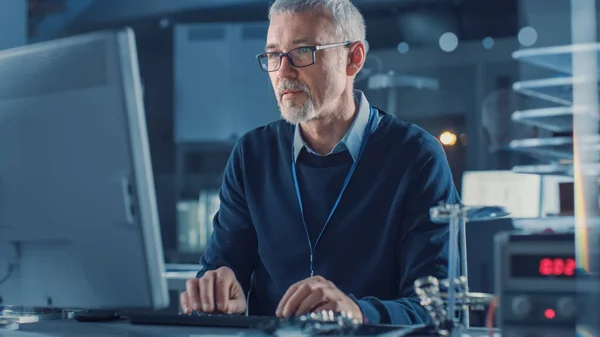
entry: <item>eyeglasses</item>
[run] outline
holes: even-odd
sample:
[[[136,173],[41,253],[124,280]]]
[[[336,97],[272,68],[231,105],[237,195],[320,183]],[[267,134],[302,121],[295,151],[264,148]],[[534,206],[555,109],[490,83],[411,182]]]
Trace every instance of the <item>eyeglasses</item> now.
[[[316,59],[316,51],[321,50],[339,47],[342,46],[347,47],[353,43],[349,41],[337,43],[315,46],[304,46],[293,49],[285,53],[272,52],[268,52],[256,55],[260,68],[266,72],[271,72],[279,70],[280,68],[283,57],[287,57],[291,65],[297,68],[307,67],[314,64]]]

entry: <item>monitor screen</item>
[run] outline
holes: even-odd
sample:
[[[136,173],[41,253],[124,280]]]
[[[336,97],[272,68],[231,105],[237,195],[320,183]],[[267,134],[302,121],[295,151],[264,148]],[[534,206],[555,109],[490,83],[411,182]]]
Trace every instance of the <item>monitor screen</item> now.
[[[132,29],[125,29],[64,38],[0,52],[0,297],[4,305],[31,307],[82,309],[156,309],[168,306],[169,301],[164,272],[164,261],[138,66],[135,39]]]
[[[538,175],[521,174],[508,171],[468,171],[463,174],[462,193],[461,199],[464,204],[468,206],[502,206],[509,212],[512,218],[534,218],[540,216],[542,178]]]

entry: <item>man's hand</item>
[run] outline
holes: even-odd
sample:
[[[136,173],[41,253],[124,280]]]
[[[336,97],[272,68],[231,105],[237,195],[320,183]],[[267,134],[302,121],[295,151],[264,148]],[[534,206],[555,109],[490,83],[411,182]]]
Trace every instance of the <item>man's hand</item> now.
[[[233,271],[227,267],[222,267],[213,271],[208,271],[200,278],[188,279],[186,283],[186,291],[180,294],[180,302],[184,313],[189,314],[195,310],[207,313],[213,313],[240,314],[245,312],[246,308],[246,299],[242,288],[236,278]]]
[[[335,312],[345,312],[351,314],[353,318],[358,319],[362,324],[363,318],[359,305],[341,291],[331,282],[320,276],[314,276],[301,281],[291,286],[285,294],[277,307],[276,314],[279,317],[287,317],[300,315],[323,310],[331,310]]]

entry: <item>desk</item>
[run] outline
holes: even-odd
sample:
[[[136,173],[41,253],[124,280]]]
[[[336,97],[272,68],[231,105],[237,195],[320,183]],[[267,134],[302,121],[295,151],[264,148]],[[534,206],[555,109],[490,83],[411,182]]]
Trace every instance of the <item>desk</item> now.
[[[237,336],[246,331],[245,329],[214,328],[202,327],[164,326],[136,325],[130,324],[126,321],[98,323],[84,323],[73,320],[58,320],[54,321],[41,321],[37,323],[22,324],[17,331],[0,330],[0,337],[145,337],[157,337],[161,336],[178,337],[203,336],[209,337],[214,336]]]
[[[4,330],[0,330],[0,337],[160,337],[164,336],[173,337],[193,337],[232,336],[241,337],[254,335],[251,331],[244,329],[222,328],[194,327],[165,326],[133,325],[125,321],[105,323],[83,323],[72,320],[58,320],[54,321],[43,321],[36,323],[22,324],[19,330],[14,331]],[[470,330],[463,337],[490,337],[486,329],[475,328]],[[495,333],[493,337],[500,337],[500,334]],[[261,334],[257,334],[254,336],[266,336]],[[430,337],[428,336],[419,336],[415,335],[415,337]]]

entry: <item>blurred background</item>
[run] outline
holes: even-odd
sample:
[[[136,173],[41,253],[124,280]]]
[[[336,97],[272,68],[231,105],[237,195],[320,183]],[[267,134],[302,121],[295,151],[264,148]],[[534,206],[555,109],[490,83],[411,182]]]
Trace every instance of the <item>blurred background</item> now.
[[[573,211],[572,180],[568,171],[573,155],[548,150],[521,140],[550,139],[569,141],[572,128],[569,124],[543,124],[546,116],[571,119],[569,75],[557,68],[540,67],[518,58],[518,51],[571,44],[571,2],[564,0],[354,0],[367,20],[368,61],[356,80],[356,87],[364,91],[372,104],[407,121],[416,123],[438,138],[445,148],[457,186],[466,204],[505,205],[515,218],[571,216]],[[219,205],[218,194],[224,166],[234,143],[246,131],[279,118],[276,101],[267,75],[260,70],[254,55],[263,51],[268,24],[266,14],[271,1],[263,0],[0,0],[0,50],[97,30],[131,26],[136,34],[152,159],[166,262],[172,264],[196,264],[211,234],[211,220]],[[489,269],[480,271],[490,284]]]

